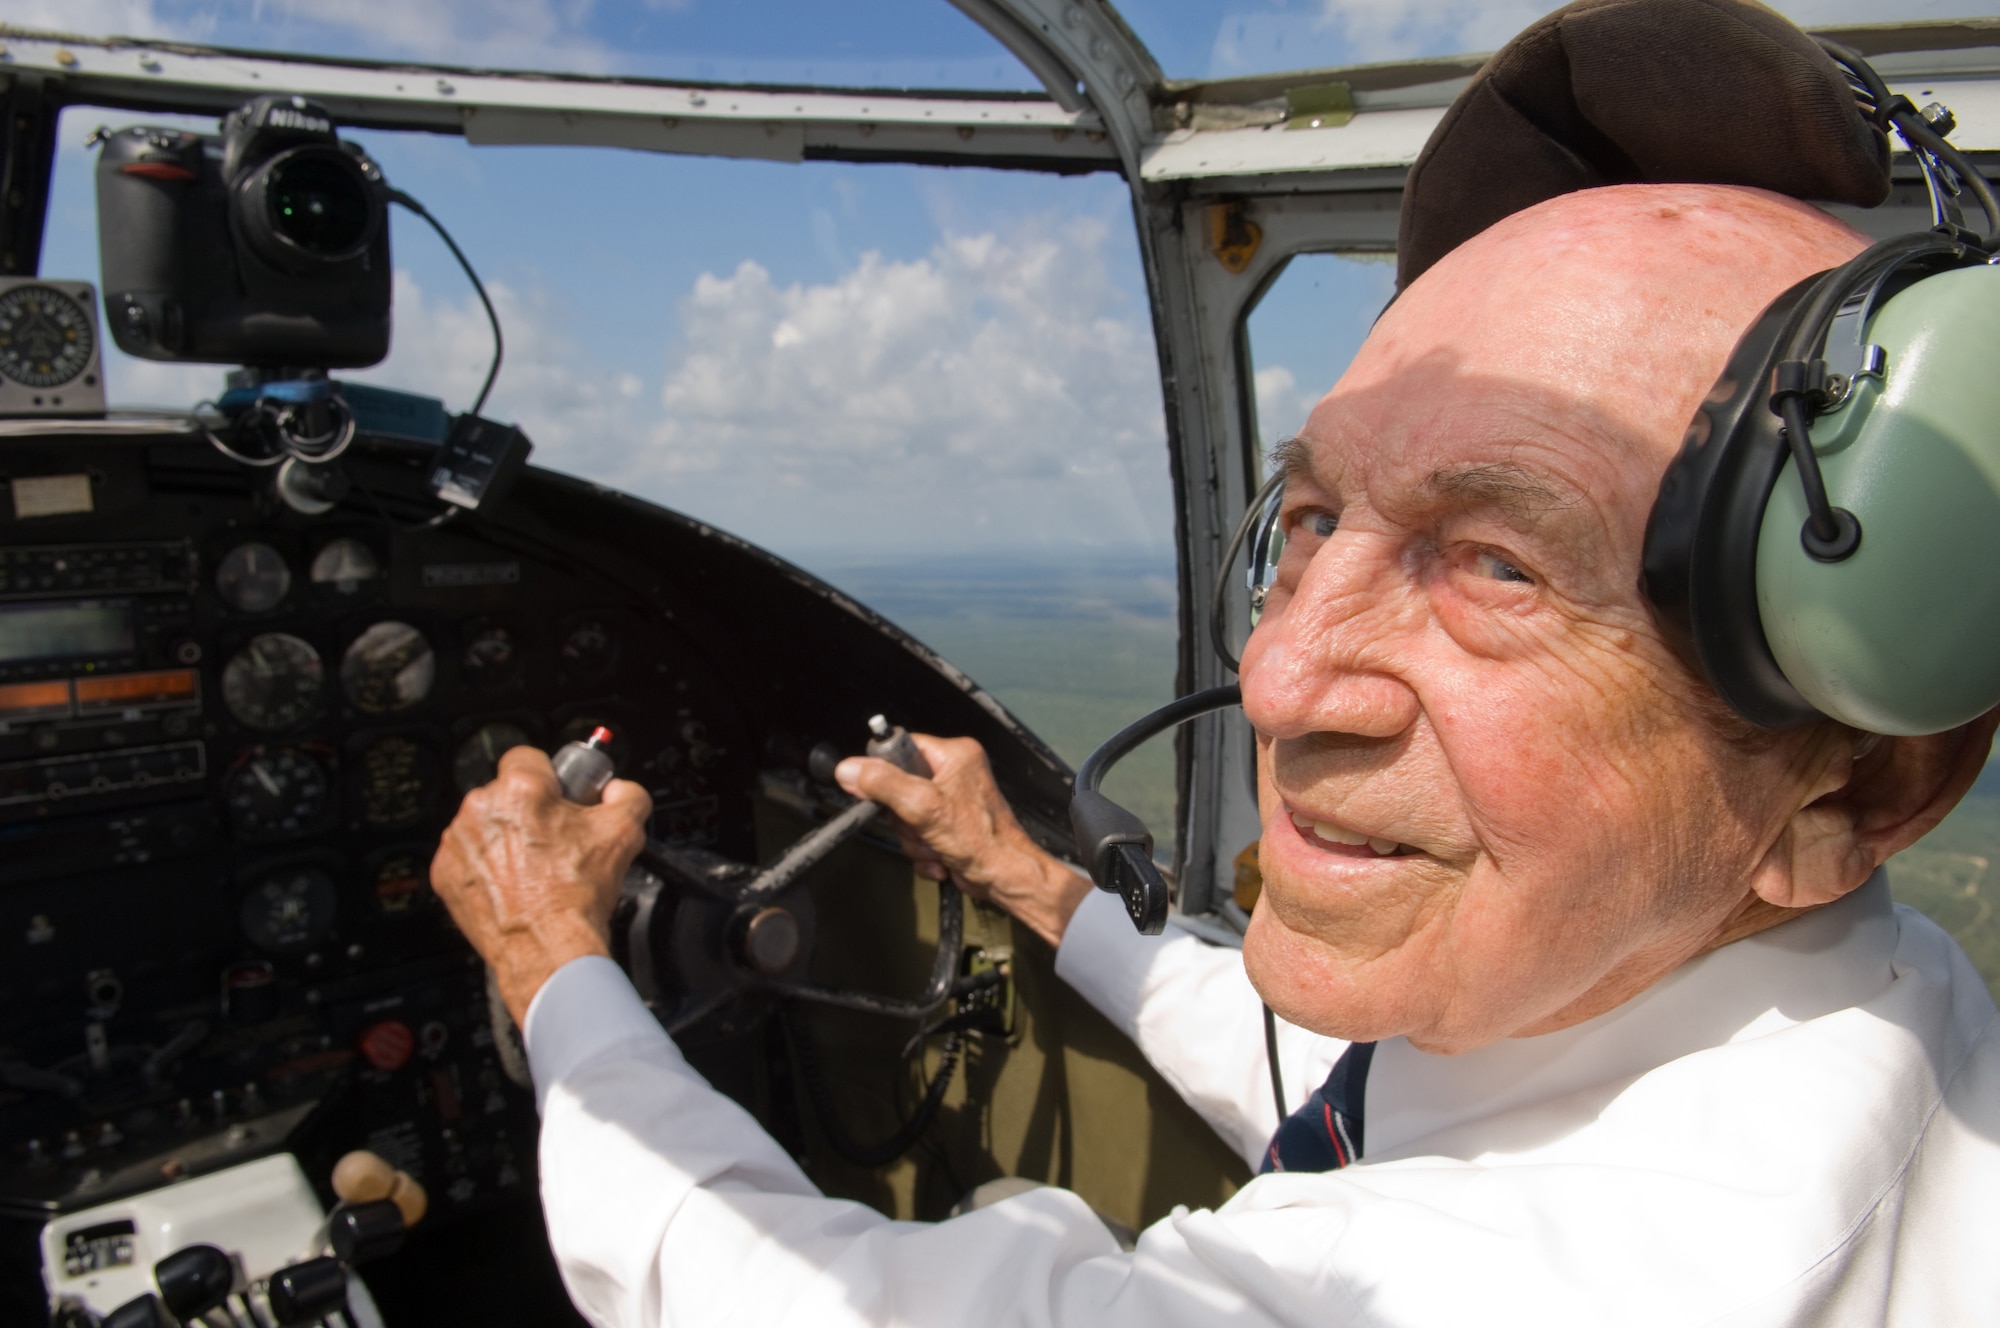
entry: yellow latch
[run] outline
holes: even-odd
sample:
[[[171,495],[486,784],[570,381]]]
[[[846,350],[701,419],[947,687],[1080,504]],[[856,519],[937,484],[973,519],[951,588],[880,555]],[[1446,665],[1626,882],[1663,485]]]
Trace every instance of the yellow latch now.
[[[1288,117],[1285,128],[1289,130],[1330,128],[1344,126],[1353,118],[1355,108],[1351,86],[1342,81],[1286,89]]]
[[[1207,210],[1209,247],[1224,267],[1233,274],[1241,274],[1249,266],[1261,243],[1262,229],[1249,219],[1246,202],[1239,200],[1211,205]]]

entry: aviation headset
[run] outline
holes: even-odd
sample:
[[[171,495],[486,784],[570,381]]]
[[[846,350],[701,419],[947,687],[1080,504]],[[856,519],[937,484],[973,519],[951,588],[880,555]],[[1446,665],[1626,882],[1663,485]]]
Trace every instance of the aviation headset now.
[[[2000,199],[1948,140],[1951,113],[1893,94],[1859,52],[1821,40],[1873,134],[1898,133],[1919,165],[1930,194],[1934,228],[1885,240],[1779,295],[1742,337],[1664,476],[1645,532],[1642,587],[1670,643],[1740,717],[1778,730],[1829,718],[1873,734],[1918,736],[1959,726],[2000,703],[2000,267]],[[1142,822],[1096,791],[1108,767],[1146,739],[1194,717],[1241,702],[1235,685],[1186,696],[1118,733],[1079,768],[1071,815],[1079,849],[1098,887],[1120,893],[1136,926],[1150,935],[1165,925],[1169,895]],[[1275,569],[1281,489],[1276,476],[1258,492],[1234,534],[1211,598],[1210,640],[1227,665],[1237,667],[1223,628],[1229,572],[1246,543],[1253,624]],[[1985,234],[1967,229],[1960,204],[1969,193],[1986,219]]]

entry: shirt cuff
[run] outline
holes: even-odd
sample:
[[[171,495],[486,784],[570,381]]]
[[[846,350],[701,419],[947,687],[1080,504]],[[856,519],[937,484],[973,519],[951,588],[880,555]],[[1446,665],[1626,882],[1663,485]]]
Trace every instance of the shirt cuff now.
[[[638,1040],[665,1044],[666,1053],[678,1062],[680,1053],[636,993],[625,973],[607,956],[585,956],[567,962],[548,979],[532,999],[521,1031],[540,1112],[553,1085],[598,1054],[616,1044]]]
[[[1120,899],[1109,892],[1094,889],[1079,905],[1069,921],[1056,955],[1056,973],[1129,1036],[1136,1034],[1140,1006],[1147,991],[1147,977],[1163,946],[1174,938],[1142,935],[1135,929]]]

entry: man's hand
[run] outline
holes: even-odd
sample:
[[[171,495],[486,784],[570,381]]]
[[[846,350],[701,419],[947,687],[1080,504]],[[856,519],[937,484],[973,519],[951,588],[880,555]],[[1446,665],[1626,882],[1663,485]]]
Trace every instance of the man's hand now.
[[[1036,845],[1020,826],[994,782],[985,754],[977,740],[911,735],[935,771],[928,781],[875,758],[849,758],[838,765],[835,777],[849,794],[879,801],[899,818],[902,842],[920,874],[934,880],[952,879],[967,895],[1002,906],[1052,945],[1059,945],[1071,916],[1092,887],[1089,880]]]
[[[598,806],[587,807],[564,800],[548,756],[532,748],[519,746],[502,755],[497,779],[467,795],[442,839],[431,872],[433,886],[463,933],[495,972],[501,994],[518,1025],[524,1022],[529,1003],[549,977],[572,958],[608,954],[608,924],[625,872],[642,845],[652,802],[641,786],[613,779]]]

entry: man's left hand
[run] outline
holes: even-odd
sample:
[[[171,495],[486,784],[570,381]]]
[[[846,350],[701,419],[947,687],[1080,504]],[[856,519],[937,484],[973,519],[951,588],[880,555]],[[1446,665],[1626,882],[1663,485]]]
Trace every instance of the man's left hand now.
[[[460,929],[493,970],[502,996],[517,1023],[524,1023],[529,1002],[554,972],[575,957],[608,954],[608,923],[627,869],[641,847],[652,802],[643,788],[629,781],[611,780],[599,805],[588,807],[565,801],[548,756],[533,748],[519,747],[503,754],[497,779],[467,795],[442,839],[431,869],[432,884]]]

